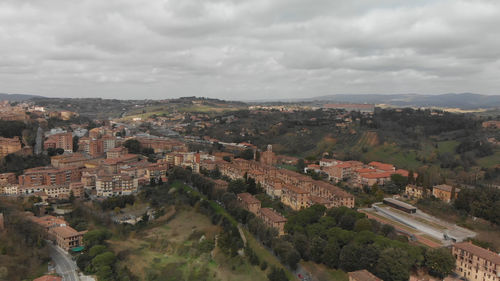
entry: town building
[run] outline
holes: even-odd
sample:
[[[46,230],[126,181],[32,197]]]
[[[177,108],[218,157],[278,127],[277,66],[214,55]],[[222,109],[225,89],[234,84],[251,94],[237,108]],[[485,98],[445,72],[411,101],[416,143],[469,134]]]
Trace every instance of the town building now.
[[[284,229],[284,227],[287,221],[287,219],[280,215],[280,214],[269,208],[261,208],[259,212],[259,216],[267,227],[275,228],[278,232],[278,235],[283,235],[285,234]]]
[[[261,206],[261,202],[252,195],[249,193],[240,193],[238,194],[237,195],[237,200],[242,208],[243,208],[257,215],[260,210]]]
[[[44,149],[46,150],[50,148],[56,149],[59,148],[63,149],[65,152],[69,152],[72,153],[73,151],[73,137],[71,132],[67,132],[65,133],[60,133],[52,135],[50,135],[44,143]]]
[[[79,247],[79,246],[83,245],[83,236],[87,231],[79,232],[71,227],[66,225],[67,226],[59,226],[49,229],[49,234],[54,241],[55,241],[58,246],[67,251],[73,248]]]
[[[259,161],[264,164],[267,165],[272,166],[276,164],[277,162],[276,156],[274,152],[272,150],[272,145],[268,145],[267,148],[267,150],[261,153],[260,152],[260,157]]]
[[[500,280],[500,255],[494,252],[475,245],[470,242],[461,242],[453,245],[452,252],[456,260],[456,265],[455,272],[459,275],[470,281],[496,281]]]
[[[365,269],[362,270],[360,270],[352,272],[348,272],[349,281],[384,281]]]
[[[0,137],[0,159],[8,155],[9,154],[15,153],[21,150],[22,148],[21,143],[19,137],[8,138]]]
[[[460,189],[449,185],[443,184],[439,185],[434,186],[432,192],[433,196],[447,203],[448,203],[457,198],[460,191]]]
[[[4,173],[0,174],[0,184],[16,184],[18,183],[17,178],[15,174],[16,173]]]
[[[409,198],[416,199],[420,199],[424,197],[425,195],[425,188],[421,186],[411,185],[413,184],[408,184],[405,188],[405,195]]]

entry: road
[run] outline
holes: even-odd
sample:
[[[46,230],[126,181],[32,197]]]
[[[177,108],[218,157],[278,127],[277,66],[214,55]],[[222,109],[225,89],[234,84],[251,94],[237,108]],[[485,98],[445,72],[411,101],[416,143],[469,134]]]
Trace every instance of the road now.
[[[49,249],[50,255],[52,259],[56,265],[56,269],[57,273],[61,275],[64,281],[80,281],[79,277],[77,273],[77,266],[75,262],[71,260],[68,254],[58,247],[49,242]]]

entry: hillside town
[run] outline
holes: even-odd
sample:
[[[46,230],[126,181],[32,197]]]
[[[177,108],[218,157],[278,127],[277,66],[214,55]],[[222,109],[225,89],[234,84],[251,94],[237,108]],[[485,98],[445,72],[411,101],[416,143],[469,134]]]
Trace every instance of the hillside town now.
[[[338,159],[327,153],[317,160],[306,160],[274,152],[272,143],[260,148],[249,142],[225,142],[208,135],[198,136],[186,134],[188,128],[209,127],[221,121],[220,117],[213,118],[205,114],[178,114],[174,117],[118,120],[79,120],[79,113],[66,111],[49,111],[29,103],[13,105],[3,101],[0,117],[2,121],[20,121],[37,125],[32,137],[25,129],[22,136],[0,137],[0,160],[7,161],[15,155],[19,157],[32,157],[39,155],[48,158],[46,164],[0,174],[0,195],[11,200],[22,200],[36,202],[33,210],[24,212],[23,216],[41,229],[44,238],[65,252],[74,254],[85,250],[84,236],[88,229],[77,231],[61,215],[50,211],[55,205],[76,202],[103,202],[109,199],[138,195],[149,187],[169,183],[173,168],[182,168],[200,176],[212,185],[215,192],[229,192],[236,181],[250,181],[263,191],[259,200],[254,193],[244,192],[235,194],[238,206],[259,218],[267,228],[274,229],[279,237],[290,235],[287,225],[292,214],[320,206],[328,209],[347,208],[357,210],[374,221],[392,226],[399,235],[406,236],[410,241],[433,248],[451,247],[456,263],[454,274],[472,281],[494,281],[499,279],[500,257],[496,253],[471,243],[476,233],[427,215],[410,204],[429,197],[449,205],[458,199],[462,188],[452,182],[423,186],[419,173],[392,164],[376,161],[365,162],[352,159]],[[346,131],[353,126],[350,111],[369,116],[373,113],[373,106],[328,104],[324,110],[339,109],[336,126]],[[366,270],[348,272],[349,280],[383,280]],[[250,111],[291,111],[312,110],[297,107],[251,106]],[[359,203],[359,194],[376,191],[377,199],[373,204]],[[405,185],[397,193],[387,193],[385,188],[402,179]],[[125,221],[135,224],[144,218],[130,219],[130,214],[124,219],[113,219],[121,224]],[[166,135],[154,130],[142,130],[147,123],[148,128],[168,127]],[[487,129],[495,129],[495,123],[487,121],[481,125]],[[274,209],[267,201],[277,202],[282,209]],[[1,227],[8,216],[0,213]],[[56,120],[63,122],[58,126],[48,126]],[[231,116],[223,121],[229,123],[236,118]],[[153,212],[148,212],[147,217],[154,219]],[[405,217],[398,212],[406,213],[413,217]],[[182,124],[188,119],[190,125]]]

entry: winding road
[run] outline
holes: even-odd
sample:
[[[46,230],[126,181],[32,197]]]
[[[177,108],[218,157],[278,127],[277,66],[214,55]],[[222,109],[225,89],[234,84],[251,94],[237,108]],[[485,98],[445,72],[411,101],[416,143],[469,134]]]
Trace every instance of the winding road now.
[[[50,256],[56,265],[56,269],[57,273],[61,275],[64,281],[80,281],[77,271],[77,267],[76,263],[72,260],[68,254],[58,247],[49,242],[49,250]]]

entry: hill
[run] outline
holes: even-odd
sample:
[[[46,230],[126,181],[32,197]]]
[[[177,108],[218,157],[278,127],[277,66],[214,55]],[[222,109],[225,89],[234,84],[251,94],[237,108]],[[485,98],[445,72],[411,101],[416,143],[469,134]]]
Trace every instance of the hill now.
[[[7,100],[12,102],[17,101],[23,101],[28,100],[34,98],[40,98],[43,96],[36,95],[18,94],[10,94],[0,93],[0,101],[3,100]]]
[[[306,99],[303,101],[320,101],[333,102],[356,103],[363,103],[384,104],[403,107],[434,107],[453,108],[468,109],[491,108],[500,107],[500,95],[484,95],[469,93],[461,93],[457,94],[453,93],[434,95],[418,94],[395,94],[391,95],[381,94],[347,94],[320,96]]]

